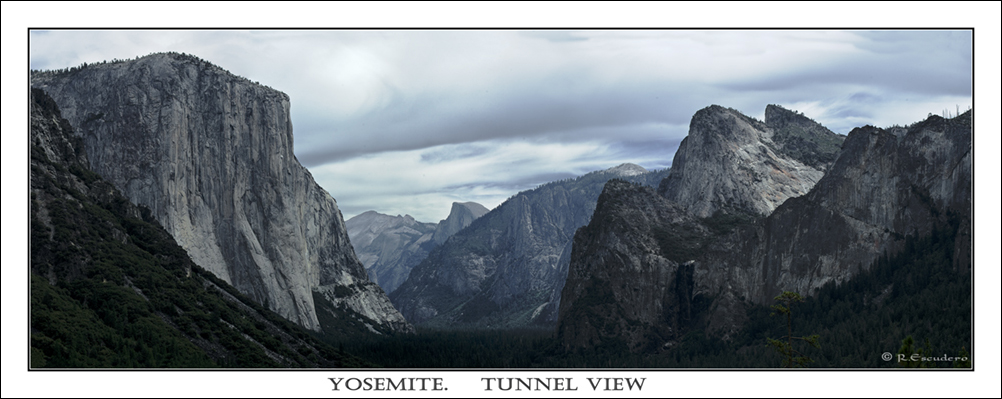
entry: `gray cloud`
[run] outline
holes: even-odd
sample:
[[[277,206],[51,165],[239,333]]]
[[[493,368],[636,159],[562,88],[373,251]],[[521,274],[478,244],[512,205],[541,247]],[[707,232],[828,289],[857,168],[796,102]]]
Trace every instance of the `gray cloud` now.
[[[589,39],[586,37],[580,36],[573,31],[555,30],[536,30],[532,31],[519,31],[520,36],[542,39],[552,42],[568,42],[585,41]]]
[[[697,108],[686,90],[679,90],[684,84],[653,82],[646,84],[627,84],[615,86],[591,86],[585,78],[556,83],[544,79],[509,87],[499,88],[479,96],[455,97],[421,94],[408,98],[396,98],[386,107],[370,111],[367,115],[340,124],[330,120],[329,135],[337,137],[338,147],[319,147],[312,142],[330,140],[322,134],[312,133],[304,147],[317,149],[300,151],[299,159],[307,165],[316,165],[377,151],[415,149],[450,143],[472,142],[501,138],[551,137],[556,140],[575,141],[599,139],[609,141],[631,140],[631,134],[640,132],[635,126],[659,124],[686,125]]]
[[[530,31],[307,31],[75,31],[31,32],[30,67],[60,68],[115,58],[131,58],[158,51],[187,52],[291,95],[297,157],[337,199],[346,216],[371,209],[432,221],[446,215],[450,201],[478,200],[491,208],[518,190],[630,161],[651,169],[668,166],[694,112],[711,104],[731,107],[759,119],[770,102],[797,110],[842,134],[857,126],[905,124],[956,106],[966,109],[971,103],[971,31],[574,31],[552,30]]]
[[[822,87],[827,93],[837,93],[852,85],[865,86],[872,90],[886,90],[901,94],[907,93],[928,96],[970,96],[972,84],[972,36],[970,31],[861,31],[852,33],[861,40],[846,41],[857,51],[851,51],[822,63],[812,63],[783,67],[783,59],[776,59],[776,68],[752,80],[733,79],[722,82],[721,87],[733,91],[753,91],[780,92]]]
[[[487,145],[480,143],[468,143],[449,150],[445,150],[440,148],[436,148],[426,151],[421,154],[421,161],[429,163],[439,163],[449,161],[453,161],[465,158],[475,157],[486,154],[489,150]]]

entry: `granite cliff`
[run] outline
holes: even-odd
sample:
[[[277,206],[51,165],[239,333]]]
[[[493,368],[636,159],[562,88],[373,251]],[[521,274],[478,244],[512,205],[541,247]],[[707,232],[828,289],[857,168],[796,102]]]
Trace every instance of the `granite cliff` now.
[[[675,345],[685,330],[700,329],[724,339],[742,326],[748,304],[767,304],[784,289],[809,295],[828,282],[847,281],[883,254],[897,252],[907,236],[924,236],[945,225],[958,230],[953,262],[960,273],[970,268],[971,140],[970,112],[949,120],[933,116],[907,128],[887,130],[869,127],[853,129],[836,153],[830,153],[832,139],[827,132],[782,109],[767,110],[767,123],[760,123],[719,107],[710,107],[694,115],[690,135],[677,152],[672,171],[659,188],[660,197],[651,192],[619,183],[607,183],[591,223],[576,234],[567,284],[563,292],[558,334],[565,348],[589,348],[616,343],[635,351],[663,350]],[[700,320],[695,322],[694,308],[702,309]]]
[[[767,106],[765,123],[748,117],[735,110],[714,105],[698,111],[691,119],[689,134],[681,143],[676,153],[668,177],[659,185],[658,193],[683,206],[698,217],[709,217],[718,211],[766,216],[787,199],[806,194],[823,175],[844,137],[833,133],[803,116],[774,105]]]
[[[653,189],[617,179],[607,182],[599,199],[592,222],[575,233],[569,269],[561,299],[557,335],[567,348],[586,348],[605,347],[617,351],[624,349],[637,351],[675,341],[688,325],[691,317],[693,258],[701,248],[701,241],[711,234],[708,228],[683,208],[657,195]]]
[[[268,310],[194,263],[144,207],[132,204],[115,187],[90,170],[83,140],[73,134],[71,123],[62,118],[55,102],[41,90],[32,89],[30,104],[30,324],[30,368],[124,368],[237,367],[360,367],[366,364],[313,338],[307,330]]]
[[[907,236],[925,237],[938,228],[957,229],[957,236],[953,254],[953,263],[958,272],[966,272],[971,266],[970,216],[972,208],[971,111],[951,119],[934,116],[905,128],[886,130],[868,126],[855,129],[848,135],[836,160],[827,174],[807,195],[789,200],[760,223],[747,227],[709,245],[705,254],[697,263],[695,292],[720,298],[721,310],[712,312],[709,328],[727,333],[737,328],[740,318],[724,308],[736,308],[740,298],[756,303],[765,303],[784,290],[810,294],[830,281],[843,282],[869,266],[882,254],[894,254],[901,249]]]
[[[426,259],[412,270],[409,278],[391,294],[391,300],[411,322],[441,328],[477,328],[498,329],[528,326],[552,326],[556,321],[556,313],[567,270],[574,231],[588,223],[603,185],[610,179],[617,177],[647,183],[664,178],[664,171],[649,172],[637,165],[625,164],[603,171],[593,172],[577,178],[548,183],[535,189],[521,192],[481,217],[431,251]]]
[[[462,203],[454,202],[447,218],[440,221],[436,228],[432,238],[435,243],[439,245],[443,244],[447,239],[459,231],[468,226],[475,220],[490,211],[480,204],[473,202],[468,202]]]
[[[328,301],[324,309],[341,309],[379,331],[408,331],[412,328],[392,306],[383,291],[369,279],[353,251],[337,204],[294,157],[288,95],[242,78],[196,57],[173,53],[159,53],[132,60],[87,65],[63,71],[32,72],[31,86],[47,90],[84,142],[91,169],[118,188],[133,203],[145,206],[198,264],[268,308],[309,329],[322,330],[315,300]]]
[[[409,215],[399,216],[392,216],[370,211],[358,215],[346,221],[347,231],[357,255],[367,270],[371,280],[380,285],[386,293],[391,293],[405,281],[411,270],[427,256],[429,251],[488,211],[484,206],[474,202],[459,203],[455,202],[448,217],[437,224],[419,222]]]

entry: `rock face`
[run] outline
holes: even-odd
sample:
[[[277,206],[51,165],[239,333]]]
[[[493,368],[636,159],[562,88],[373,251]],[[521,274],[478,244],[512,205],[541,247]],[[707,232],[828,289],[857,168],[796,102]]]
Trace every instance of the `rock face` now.
[[[438,224],[417,222],[409,215],[399,216],[391,216],[369,211],[356,216],[346,221],[347,231],[356,253],[368,272],[370,279],[380,285],[386,293],[391,293],[405,281],[412,269],[426,257],[431,249],[444,242],[449,237],[468,225],[488,211],[484,206],[474,202],[453,203],[450,215]]]
[[[845,136],[837,134],[800,113],[789,110],[777,105],[770,104],[765,109],[765,126],[772,131],[770,147],[780,153],[797,160],[815,169],[826,170],[833,164]]]
[[[588,223],[603,185],[610,179],[618,177],[647,182],[653,173],[663,178],[663,172],[648,172],[637,165],[623,165],[606,171],[594,172],[575,179],[549,183],[532,190],[521,192],[478,219],[433,250],[426,259],[413,269],[410,276],[391,296],[391,300],[411,322],[442,328],[507,328],[533,325],[552,326],[556,321],[556,313],[567,271],[574,230]]]
[[[470,225],[476,219],[484,215],[489,211],[486,207],[474,202],[468,202],[462,203],[454,202],[449,215],[446,219],[441,221],[436,228],[433,236],[433,240],[436,244],[441,245],[450,237],[462,229]]]
[[[432,238],[437,224],[417,222],[410,215],[400,216],[393,216],[381,214],[374,211],[367,211],[346,221],[347,230],[356,254],[366,269],[371,280],[381,286],[385,292],[390,293],[404,281],[414,266],[426,257],[431,248],[435,245]]]
[[[32,368],[169,368],[192,367],[357,367],[358,362],[311,337],[304,329],[265,309],[192,262],[186,253],[146,210],[129,202],[115,187],[90,170],[82,138],[73,135],[71,124],[61,117],[57,104],[41,90],[32,89],[30,104],[30,262],[31,266],[30,363]]]
[[[958,229],[954,253],[954,266],[961,272],[969,270],[971,262],[970,220],[971,208],[971,112],[949,120],[936,116],[893,132],[869,126],[855,129],[849,134],[837,159],[831,169],[808,195],[788,201],[760,224],[713,243],[696,267],[696,292],[720,297],[743,298],[756,303],[766,303],[784,290],[811,293],[829,281],[844,282],[884,253],[893,254],[901,249],[906,235],[921,237],[931,234],[934,229],[952,225]],[[728,312],[715,312],[712,316],[710,330],[730,331],[737,328]]]
[[[656,194],[654,189],[619,180],[609,180],[599,198],[593,220],[575,234],[570,266],[560,306],[557,336],[569,349],[603,347],[612,349],[649,350],[677,340],[689,323],[691,316],[693,265],[688,259],[700,248],[700,239],[710,235],[710,231],[681,207]]]
[[[669,201],[659,202],[649,192],[609,182],[591,223],[576,236],[568,278],[563,294],[558,330],[566,348],[591,348],[621,339],[632,351],[670,347],[691,318],[694,301],[708,301],[704,324],[688,326],[726,337],[742,325],[747,303],[766,304],[785,289],[808,295],[829,281],[845,281],[885,252],[895,253],[906,235],[921,236],[946,225],[959,227],[953,261],[960,271],[970,268],[971,128],[969,112],[951,120],[936,117],[893,132],[866,126],[850,133],[833,159],[826,152],[825,130],[800,127],[797,141],[815,145],[790,150],[790,138],[773,141],[761,134],[758,143],[747,141],[738,147],[734,133],[721,131],[703,138],[690,136],[676,155],[676,163],[659,190]],[[756,124],[716,106],[695,115],[691,135],[716,130],[705,128],[707,120],[748,134]],[[783,177],[769,180],[744,168],[706,165],[705,159],[734,163],[743,156],[748,165],[786,166],[792,170],[777,169]],[[811,176],[804,164],[815,164],[827,172],[804,196],[792,197],[806,180],[789,178],[799,171]],[[781,114],[779,122],[758,131],[789,129],[790,116]],[[780,206],[775,199],[786,192],[791,195]],[[671,190],[697,190],[707,188],[695,194],[675,192]],[[709,179],[701,185],[690,174]],[[712,174],[692,167],[696,165],[714,170]],[[795,151],[804,162],[788,159]],[[693,157],[694,148],[704,149],[698,157]],[[803,131],[820,137],[803,136]]]
[[[151,55],[130,61],[96,64],[67,71],[33,73],[32,86],[47,90],[84,141],[91,168],[122,191],[134,203],[146,206],[196,262],[257,301],[293,321],[313,330],[321,330],[314,303],[313,290],[337,305],[343,305],[375,324],[394,330],[407,330],[411,328],[391,305],[380,288],[368,280],[364,269],[355,256],[335,201],[294,157],[288,95],[237,76],[193,56],[170,53]]]
[[[576,235],[567,282],[562,294],[558,334],[566,349],[582,349],[619,342],[632,351],[652,350],[673,345],[688,326],[696,284],[694,277],[707,246],[719,237],[766,216],[787,199],[806,193],[823,175],[828,164],[816,161],[816,168],[792,156],[804,153],[823,160],[833,159],[837,147],[821,147],[818,143],[843,139],[797,113],[771,105],[767,110],[767,123],[761,122],[728,108],[711,106],[698,111],[692,118],[689,134],[681,143],[668,174],[659,186],[657,193],[612,182],[606,185],[592,221]],[[786,142],[798,142],[798,153],[787,150]]]
[[[743,115],[737,111],[714,105],[698,111],[691,120],[689,134],[681,143],[677,151],[667,178],[661,183],[658,192],[670,200],[684,206],[697,217],[710,217],[717,211],[746,213],[758,216],[768,215],[786,199],[806,194],[823,175],[826,168],[844,137],[836,134],[802,116],[774,105],[768,106],[764,123]]]

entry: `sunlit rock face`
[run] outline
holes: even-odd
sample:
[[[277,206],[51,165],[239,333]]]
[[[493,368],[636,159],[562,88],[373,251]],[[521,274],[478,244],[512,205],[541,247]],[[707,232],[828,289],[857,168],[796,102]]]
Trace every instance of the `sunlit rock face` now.
[[[335,200],[320,187],[294,156],[289,97],[283,93],[232,74],[192,55],[156,54],[129,61],[94,64],[68,71],[33,73],[31,86],[46,89],[85,142],[91,168],[122,191],[132,202],[146,206],[197,263],[276,312],[308,328],[320,331],[312,290],[316,290],[332,301],[393,330],[410,330],[410,326],[391,305],[382,290],[370,281],[353,251]]]
[[[679,146],[672,164],[672,169],[659,188],[659,192],[670,200],[684,206],[697,217],[709,217],[718,211],[747,213],[766,216],[787,199],[806,194],[823,175],[844,137],[836,134],[803,116],[771,104],[767,109],[765,123],[748,117],[735,110],[713,105],[698,111],[692,118],[688,135]]]

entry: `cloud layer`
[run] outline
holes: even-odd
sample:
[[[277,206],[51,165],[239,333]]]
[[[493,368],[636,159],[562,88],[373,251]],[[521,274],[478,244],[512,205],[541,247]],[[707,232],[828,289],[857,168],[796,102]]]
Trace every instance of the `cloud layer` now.
[[[235,73],[290,94],[298,158],[338,201],[346,218],[370,209],[392,214],[410,214],[423,222],[444,219],[452,201],[478,201],[490,208],[519,191],[549,181],[633,161],[650,169],[667,167],[693,113],[711,103],[731,107],[760,119],[768,103],[798,110],[841,134],[857,126],[907,124],[944,111],[966,110],[971,104],[972,36],[970,31],[792,31],[598,30],[572,31],[463,30],[303,31],[31,31],[30,64],[33,69],[60,68],[115,58],[132,58],[161,50],[191,53]]]

